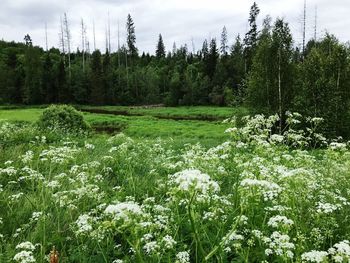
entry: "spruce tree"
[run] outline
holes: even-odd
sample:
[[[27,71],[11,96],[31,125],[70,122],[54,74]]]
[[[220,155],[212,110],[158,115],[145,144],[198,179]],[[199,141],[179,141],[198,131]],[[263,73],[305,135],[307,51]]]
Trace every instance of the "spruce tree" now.
[[[163,35],[159,34],[159,37],[156,50],[156,56],[158,59],[166,57],[165,56],[165,46],[163,41],[162,36]]]
[[[249,20],[248,20],[250,28],[245,37],[244,42],[245,67],[245,71],[247,74],[251,67],[252,59],[257,43],[257,39],[258,33],[256,21],[258,16],[260,12],[260,10],[255,1],[252,6],[251,5]]]
[[[138,50],[136,46],[136,39],[135,26],[132,18],[130,14],[128,14],[127,19],[126,27],[127,35],[127,47],[128,55],[134,58],[138,56]]]

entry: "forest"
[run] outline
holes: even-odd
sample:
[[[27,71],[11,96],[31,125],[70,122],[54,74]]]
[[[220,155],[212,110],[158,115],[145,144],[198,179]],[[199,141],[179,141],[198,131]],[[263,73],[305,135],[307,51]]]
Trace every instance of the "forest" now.
[[[138,52],[136,38],[136,27],[130,14],[126,17],[126,45],[119,46],[117,52],[110,52],[107,38],[105,51],[95,50],[91,52],[84,35],[84,24],[83,20],[81,38],[83,50],[71,51],[71,34],[66,14],[61,25],[60,40],[60,48],[44,49],[34,45],[30,35],[25,35],[23,43],[0,41],[0,104],[20,104],[31,105],[64,103],[98,105],[146,105],[163,104],[168,106],[191,105],[248,106],[256,112],[279,113],[282,122],[287,111],[298,112],[306,116],[322,117],[325,121],[324,132],[333,135],[348,136],[350,124],[349,115],[350,60],[349,56],[350,48],[348,44],[342,43],[334,36],[328,33],[321,37],[305,41],[301,47],[296,45],[287,22],[281,18],[273,19],[269,16],[265,17],[261,26],[257,22],[260,10],[255,2],[250,9],[248,22],[249,26],[248,31],[244,36],[237,35],[233,45],[229,45],[227,28],[223,27],[221,39],[205,39],[200,50],[194,52],[185,45],[179,46],[174,43],[171,52],[167,52],[161,33],[155,43],[155,54]]]

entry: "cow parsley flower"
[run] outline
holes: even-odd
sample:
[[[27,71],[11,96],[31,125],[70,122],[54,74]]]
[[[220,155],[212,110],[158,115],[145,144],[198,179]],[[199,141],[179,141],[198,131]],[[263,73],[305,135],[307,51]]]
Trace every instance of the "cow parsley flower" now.
[[[85,145],[84,145],[86,149],[90,150],[94,150],[95,148],[96,147],[92,144],[88,144],[90,143],[85,142]]]
[[[124,202],[116,204],[108,205],[105,210],[105,213],[113,215],[115,220],[125,220],[125,221],[129,220],[130,215],[131,216],[139,216],[143,214],[143,210],[142,209],[137,203],[130,201],[126,201],[128,202]]]
[[[33,151],[29,151],[31,150],[27,151],[24,155],[21,156],[22,160],[22,162],[26,164],[27,163],[31,162],[34,156],[34,155]]]
[[[24,250],[33,251],[35,250],[35,247],[31,242],[27,241],[25,242],[23,242],[17,245],[16,248],[16,249],[20,249]]]
[[[167,235],[163,237],[162,240],[166,249],[172,249],[177,243],[173,238],[172,236],[168,235]]]
[[[147,243],[143,246],[144,251],[145,249],[146,254],[151,254],[155,252],[159,249],[159,246],[156,241],[152,241]]]
[[[349,262],[350,260],[350,243],[348,240],[344,240],[340,242],[335,244],[333,247],[328,250],[328,252],[332,257],[332,259],[336,262],[341,262],[339,263],[345,262]]]
[[[340,207],[340,205],[338,205],[327,203],[318,202],[316,209],[317,212],[319,213],[328,214],[333,212],[339,209]]]
[[[284,216],[276,215],[278,216],[271,217],[268,222],[267,224],[272,227],[275,228],[277,228],[281,226],[284,227],[289,227],[295,223],[290,219]]]
[[[84,215],[80,215],[76,221],[77,222],[75,222],[78,228],[76,232],[77,235],[88,233],[92,231],[93,229],[91,222],[92,222],[92,218],[88,215],[86,214],[82,214]]]
[[[290,258],[294,258],[294,254],[292,250],[294,250],[295,246],[294,244],[290,242],[290,238],[289,236],[285,234],[281,234],[280,232],[276,231],[271,234],[270,238],[265,238],[263,241],[268,244],[269,248],[265,250],[265,254],[268,255],[276,254],[278,256],[282,256],[284,255]]]
[[[325,251],[321,251],[311,250],[313,251],[303,253],[301,256],[301,259],[304,261],[308,262],[321,263],[327,260],[328,253]]]
[[[32,251],[22,251],[18,253],[13,257],[14,261],[21,263],[35,263],[36,261],[33,255]]]
[[[184,251],[177,253],[176,258],[176,260],[177,258],[176,263],[190,263],[190,257],[189,252],[185,251]]]
[[[180,191],[185,192],[190,192],[194,190],[199,192],[201,194],[205,195],[209,192],[218,192],[220,188],[217,182],[211,180],[210,176],[201,172],[202,171],[191,169],[187,170],[185,170],[174,174],[170,176],[170,178]]]
[[[282,190],[282,189],[278,184],[264,180],[262,180],[246,178],[247,179],[242,180],[241,184],[240,185],[245,188],[256,187],[261,190],[262,193],[265,201],[272,200],[276,198]]]

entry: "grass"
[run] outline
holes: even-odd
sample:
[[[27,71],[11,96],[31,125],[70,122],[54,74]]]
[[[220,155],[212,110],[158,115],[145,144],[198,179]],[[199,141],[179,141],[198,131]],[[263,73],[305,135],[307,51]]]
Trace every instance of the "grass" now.
[[[130,114],[151,116],[174,117],[212,117],[220,119],[228,118],[234,116],[243,116],[249,114],[248,108],[240,107],[224,107],[206,106],[184,107],[186,106],[178,107],[139,107],[117,106],[106,106],[98,107],[84,106],[83,109],[102,109],[110,111],[124,111]]]
[[[37,121],[39,117],[43,110],[44,109],[36,108],[20,108],[18,109],[0,109],[0,120],[13,121],[24,121],[33,122]]]
[[[207,115],[208,116],[216,116],[221,119],[235,115],[244,115],[248,111],[243,108],[231,109],[233,108],[209,107],[190,107],[168,108],[132,109],[128,107],[112,106],[106,107],[98,107],[98,109],[119,110],[129,110],[133,113],[144,114],[144,116],[127,116],[108,114],[84,113],[85,118],[92,126],[116,128],[116,132],[122,130],[122,132],[131,137],[139,139],[146,138],[150,139],[161,138],[171,138],[182,144],[199,141],[205,145],[212,146],[227,140],[228,135],[223,132],[228,128],[228,124],[222,124],[220,120],[215,121],[185,120],[160,119],[154,116],[180,116],[195,117]],[[11,121],[22,121],[35,122],[39,117],[42,112],[43,108],[19,108],[17,109],[0,109],[0,119]]]

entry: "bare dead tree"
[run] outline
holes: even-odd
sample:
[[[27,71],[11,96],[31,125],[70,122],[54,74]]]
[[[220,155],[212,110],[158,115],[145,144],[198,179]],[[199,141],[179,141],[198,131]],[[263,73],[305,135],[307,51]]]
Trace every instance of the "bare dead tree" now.
[[[93,35],[94,47],[94,51],[96,51],[96,42],[95,27],[95,23],[93,19]]]
[[[59,40],[59,45],[61,48],[61,52],[63,53],[64,57],[66,52],[65,47],[64,33],[63,22],[62,17],[60,15],[60,25]]]
[[[305,49],[306,33],[306,0],[304,0],[304,4],[303,17],[303,40],[302,47],[303,55],[304,57]]]
[[[68,14],[64,13],[63,28],[64,26],[64,35],[67,46],[68,58],[68,62],[69,78],[71,78],[71,55],[71,35],[70,31],[69,26],[67,15]]]
[[[314,28],[314,39],[316,43],[317,40],[317,23],[318,17],[317,8],[317,4],[315,7],[315,13]]]
[[[45,22],[45,37],[46,47],[46,51],[48,51],[48,41],[47,26],[47,22]]]
[[[111,52],[111,38],[110,23],[110,15],[108,11],[108,50],[110,54]]]
[[[192,48],[193,56],[195,53],[195,46],[193,36],[191,39]]]
[[[109,29],[105,28],[105,48],[106,52],[109,52],[108,35],[108,30]]]
[[[82,62],[83,72],[85,72],[85,57],[86,41],[86,27],[84,23],[84,21],[85,20],[81,19],[81,38],[82,44],[81,42],[82,48]]]
[[[120,32],[119,19],[118,22],[118,64],[119,68],[121,66],[120,53]]]

